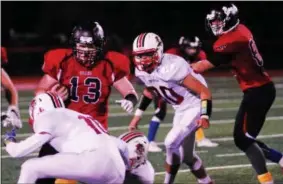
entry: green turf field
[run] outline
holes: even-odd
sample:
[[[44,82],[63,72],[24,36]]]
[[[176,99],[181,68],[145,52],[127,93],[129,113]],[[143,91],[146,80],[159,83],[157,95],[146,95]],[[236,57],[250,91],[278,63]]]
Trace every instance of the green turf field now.
[[[204,162],[209,174],[217,183],[230,184],[236,184],[257,183],[255,172],[251,168],[247,159],[234,145],[232,135],[234,118],[236,114],[242,95],[236,83],[235,79],[231,78],[208,78],[207,81],[213,93],[214,101],[214,108],[211,128],[205,131],[206,136],[221,144],[216,148],[195,148]],[[283,78],[277,76],[274,80],[276,84],[277,92],[277,97],[269,113],[264,127],[260,135],[260,139],[267,143],[271,147],[275,148],[283,152]],[[110,108],[109,125],[111,134],[115,135],[119,135],[127,130],[127,126],[132,116],[128,115],[117,105],[113,102],[121,97],[114,90],[110,100]],[[2,178],[1,176],[2,183],[16,183],[18,177],[21,164],[27,159],[36,156],[37,152],[30,156],[22,159],[13,159],[9,157],[2,146],[1,152]],[[28,105],[32,95],[31,91],[20,92],[20,106],[22,117],[24,121],[24,127],[18,133],[18,140],[23,139],[29,135],[31,131],[27,123],[28,113]],[[165,153],[149,153],[149,159],[152,163],[156,172],[156,183],[162,183],[164,175],[164,166]],[[158,133],[157,140],[164,150],[163,142],[165,137],[171,126],[171,122],[173,115],[173,111],[170,106],[165,122],[161,125]],[[196,181],[184,165],[176,178],[176,183],[196,183]],[[273,175],[276,183],[283,183],[283,176],[278,165],[269,163],[269,168]],[[148,123],[153,113],[152,105],[148,110],[143,119],[139,128],[147,134]],[[7,103],[2,101],[2,109],[6,109]],[[142,88],[137,86],[139,93]]]

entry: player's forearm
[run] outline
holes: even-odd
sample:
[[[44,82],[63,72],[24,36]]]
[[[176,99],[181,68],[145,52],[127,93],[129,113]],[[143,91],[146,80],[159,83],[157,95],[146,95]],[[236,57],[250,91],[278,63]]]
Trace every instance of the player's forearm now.
[[[37,87],[35,91],[35,95],[39,94],[40,93],[45,92],[52,86],[56,83],[58,82],[58,81],[49,75],[47,74],[45,74],[41,79],[39,82]]]
[[[9,76],[3,68],[2,67],[1,76],[1,82],[3,86],[8,94],[7,96],[6,94],[6,97],[8,100],[10,104],[11,105],[18,106],[18,93],[14,85]]]
[[[152,101],[153,96],[152,96],[150,92],[145,88],[139,102],[138,107],[135,113],[135,116],[142,116],[143,113],[148,107]]]
[[[7,144],[6,149],[10,156],[16,158],[25,156],[35,151],[40,148],[40,147],[51,139],[51,135],[46,133],[47,134],[35,134],[28,138],[18,143],[11,142]]]
[[[192,70],[193,68],[194,72],[198,73],[202,73],[206,71],[215,67],[212,63],[207,60],[201,60],[201,61],[194,63],[191,64]]]
[[[138,98],[137,92],[135,90],[133,86],[127,78],[128,77],[124,77],[119,80],[115,82],[114,83],[113,85],[125,99],[132,101],[134,105],[136,105]]]

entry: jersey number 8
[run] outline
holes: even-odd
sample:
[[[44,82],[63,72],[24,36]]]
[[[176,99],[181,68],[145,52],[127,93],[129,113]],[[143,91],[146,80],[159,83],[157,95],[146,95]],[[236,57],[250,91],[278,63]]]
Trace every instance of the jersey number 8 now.
[[[255,42],[253,39],[250,39],[249,42],[249,47],[253,58],[256,62],[257,66],[262,67],[264,63],[263,60],[263,59],[260,53],[259,52]]]

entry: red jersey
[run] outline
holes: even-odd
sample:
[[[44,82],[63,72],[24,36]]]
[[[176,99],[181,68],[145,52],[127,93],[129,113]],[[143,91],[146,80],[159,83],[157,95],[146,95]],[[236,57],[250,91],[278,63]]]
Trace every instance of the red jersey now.
[[[188,60],[191,62],[196,62],[202,60],[207,59],[206,53],[202,50],[200,50],[198,54],[196,56],[192,57],[188,57]],[[165,53],[177,55],[181,57],[185,57],[184,56],[181,52],[179,48],[171,48],[169,49],[165,52]],[[187,59],[186,57],[185,59]]]
[[[7,63],[8,61],[7,52],[6,48],[2,47],[1,48],[1,65],[3,63]]]
[[[130,62],[126,56],[117,52],[110,51],[105,55],[105,59],[98,61],[96,65],[92,69],[88,69],[83,66],[73,57],[71,49],[55,49],[57,50],[52,50],[46,53],[44,57],[44,63],[42,70],[47,74],[59,81],[59,83],[67,87],[70,93],[70,102],[67,106],[67,108],[86,114],[90,115],[99,121],[107,130],[108,126],[107,120],[108,116],[108,99],[111,92],[111,87],[114,82],[128,75],[130,70],[129,68]]]
[[[270,82],[271,82],[271,79],[267,73],[263,69],[263,60],[258,50],[252,34],[248,28],[242,24],[239,24],[234,30],[220,36],[213,46],[213,51],[214,49],[215,54],[220,54],[224,55],[229,56],[228,63],[229,61],[232,67],[232,71],[235,75],[240,87],[243,91],[249,88],[258,87]]]

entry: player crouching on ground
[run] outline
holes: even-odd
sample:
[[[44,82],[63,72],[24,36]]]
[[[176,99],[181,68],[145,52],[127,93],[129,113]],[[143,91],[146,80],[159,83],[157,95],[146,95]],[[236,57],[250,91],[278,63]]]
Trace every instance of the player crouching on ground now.
[[[120,152],[125,161],[126,159],[127,171],[126,176],[124,184],[140,183],[145,184],[153,184],[154,182],[155,172],[150,162],[147,158],[148,148],[149,145],[147,137],[141,132],[135,131],[131,132],[127,132],[119,136],[119,141],[117,141]]]
[[[133,51],[135,68],[135,75],[142,80],[146,87],[140,105],[135,114],[130,124],[129,129],[135,131],[143,113],[142,109],[146,109],[154,95],[161,97],[174,107],[175,113],[173,121],[173,127],[167,135],[164,142],[166,149],[166,173],[164,183],[173,183],[181,163],[184,163],[189,166],[200,184],[205,184],[212,183],[211,178],[207,175],[202,162],[195,151],[195,132],[198,127],[209,128],[209,118],[211,114],[212,106],[211,94],[206,85],[205,81],[200,78],[198,74],[195,74],[185,60],[181,57],[175,55],[163,53],[163,43],[158,35],[151,33],[142,33],[134,40],[133,47]]]
[[[18,183],[35,183],[37,179],[42,178],[52,177],[76,180],[86,183],[110,183],[115,184],[124,182],[126,168],[118,148],[101,124],[88,115],[82,114],[72,110],[66,109],[61,98],[50,93],[43,93],[36,96],[32,101],[29,108],[30,118],[34,131],[34,134],[28,138],[18,143],[15,142],[16,135],[14,129],[5,135],[6,151],[13,157],[23,157],[38,149],[44,144],[48,142],[59,152],[55,155],[38,158],[33,158],[28,160],[22,164]]]
[[[224,64],[228,64],[232,67],[232,71],[238,82],[243,92],[243,99],[236,117],[234,129],[234,141],[236,146],[246,154],[257,174],[259,182],[263,184],[273,184],[273,179],[271,174],[267,169],[265,158],[273,162],[278,163],[283,169],[283,157],[281,153],[269,147],[262,142],[256,139],[260,132],[264,124],[267,113],[272,105],[276,95],[276,90],[272,81],[268,74],[263,67],[264,63],[263,59],[257,48],[255,41],[251,32],[245,25],[241,24],[238,15],[238,8],[232,4],[229,5],[214,9],[213,8],[206,18],[206,23],[208,30],[218,37],[213,46],[214,53],[212,58],[191,64],[195,72],[201,72],[218,66]]]

